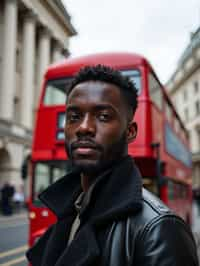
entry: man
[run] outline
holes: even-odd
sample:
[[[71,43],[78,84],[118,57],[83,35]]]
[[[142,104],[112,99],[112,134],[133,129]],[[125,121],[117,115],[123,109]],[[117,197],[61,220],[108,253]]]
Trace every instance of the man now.
[[[137,106],[137,95],[134,85],[117,71],[105,66],[84,67],[77,75],[68,90],[65,131],[66,149],[67,153],[72,163],[72,172],[51,186],[40,195],[40,199],[59,217],[57,223],[49,228],[27,255],[33,266],[62,266],[66,265],[75,266],[134,266],[181,266],[198,265],[194,240],[187,225],[179,218],[174,215],[161,202],[148,192],[142,189],[142,178],[133,160],[128,154],[128,144],[136,138],[137,126],[133,119]]]

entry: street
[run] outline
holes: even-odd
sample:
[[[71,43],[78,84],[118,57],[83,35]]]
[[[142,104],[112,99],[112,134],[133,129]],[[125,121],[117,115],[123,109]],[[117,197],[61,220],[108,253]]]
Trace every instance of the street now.
[[[27,262],[24,254],[27,249],[28,224],[27,214],[23,213],[18,215],[9,217],[0,217],[0,266],[9,266],[13,265],[18,266],[23,266],[27,265]]]

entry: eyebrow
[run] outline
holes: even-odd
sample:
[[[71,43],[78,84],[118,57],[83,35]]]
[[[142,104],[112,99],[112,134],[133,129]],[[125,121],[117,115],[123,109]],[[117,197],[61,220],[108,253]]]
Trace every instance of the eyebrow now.
[[[107,109],[114,111],[114,112],[119,114],[120,112],[111,104],[98,104],[99,105],[96,105],[92,108],[96,111],[99,111]],[[81,108],[76,105],[71,104],[73,105],[68,105],[66,109],[66,112],[75,111],[80,111]]]
[[[74,111],[78,111],[80,108],[74,105],[68,106],[67,104],[66,111],[67,112]]]

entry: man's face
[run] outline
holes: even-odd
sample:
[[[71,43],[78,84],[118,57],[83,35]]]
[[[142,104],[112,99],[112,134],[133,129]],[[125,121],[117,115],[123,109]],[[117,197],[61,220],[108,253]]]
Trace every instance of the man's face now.
[[[109,83],[97,81],[88,81],[79,84],[74,87],[68,98],[66,116],[65,137],[67,154],[72,161],[74,165],[79,167],[82,172],[86,174],[91,174],[98,173],[127,153],[127,146],[129,141],[135,137],[136,133],[136,129],[135,124],[127,121],[127,108],[118,87]]]

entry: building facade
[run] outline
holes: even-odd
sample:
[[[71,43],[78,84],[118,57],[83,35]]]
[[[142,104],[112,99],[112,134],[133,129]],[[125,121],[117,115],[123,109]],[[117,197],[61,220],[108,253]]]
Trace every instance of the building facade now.
[[[9,182],[18,187],[23,184],[20,171],[23,160],[31,148],[32,132],[37,104],[40,93],[41,83],[44,72],[48,65],[65,57],[69,54],[68,50],[70,37],[77,34],[70,20],[70,17],[60,0],[2,0],[0,3],[0,188],[5,182]]]
[[[200,26],[195,32],[191,34],[191,38],[190,42],[180,58],[177,68],[175,72],[170,79],[167,84],[167,88],[172,100],[175,105],[180,116],[182,118],[189,133],[193,164],[193,189],[200,189]]]

